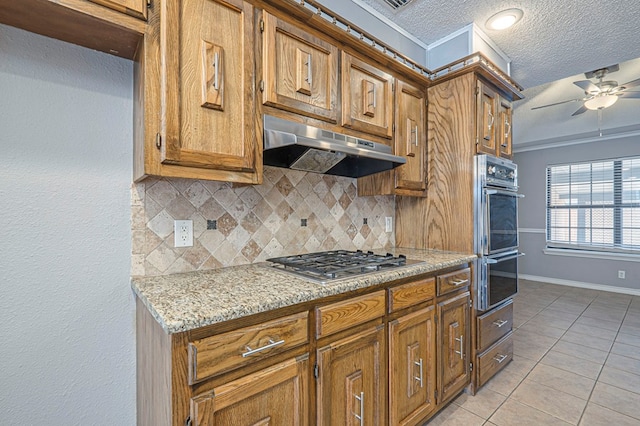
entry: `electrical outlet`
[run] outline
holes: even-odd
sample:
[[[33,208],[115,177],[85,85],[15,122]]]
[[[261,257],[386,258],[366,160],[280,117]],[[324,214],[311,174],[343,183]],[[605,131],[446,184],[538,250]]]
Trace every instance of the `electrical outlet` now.
[[[385,232],[393,232],[393,224],[392,217],[385,217]]]
[[[193,246],[193,220],[174,220],[174,247],[189,247]]]
[[[622,270],[619,270],[618,273],[618,278],[621,279],[625,279],[626,277],[626,271]]]

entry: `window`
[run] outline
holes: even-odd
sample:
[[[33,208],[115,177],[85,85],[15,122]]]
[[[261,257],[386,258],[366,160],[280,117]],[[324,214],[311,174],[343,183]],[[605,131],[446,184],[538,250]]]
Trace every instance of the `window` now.
[[[640,253],[640,157],[634,157],[572,164],[548,166],[547,171],[547,200],[546,204],[547,220],[547,247]]]

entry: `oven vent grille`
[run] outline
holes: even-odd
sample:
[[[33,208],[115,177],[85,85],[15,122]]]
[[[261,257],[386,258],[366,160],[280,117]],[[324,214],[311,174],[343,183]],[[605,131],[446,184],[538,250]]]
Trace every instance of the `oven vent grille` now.
[[[405,6],[413,0],[384,0],[384,2],[388,4],[390,6],[395,10],[397,10],[402,7]]]

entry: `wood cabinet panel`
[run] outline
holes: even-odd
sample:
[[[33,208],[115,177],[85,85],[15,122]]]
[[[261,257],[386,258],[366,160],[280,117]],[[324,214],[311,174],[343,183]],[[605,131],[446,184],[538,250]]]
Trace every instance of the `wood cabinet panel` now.
[[[436,406],[435,390],[436,386],[436,346],[435,307],[431,306],[425,309],[406,315],[389,323],[389,425],[412,425],[421,424],[424,419]]]
[[[88,0],[94,2],[126,14],[142,19],[146,19],[147,15],[147,0]]]
[[[477,151],[485,154],[497,155],[497,147],[495,127],[499,125],[498,121],[497,106],[498,96],[497,92],[481,81],[477,81],[477,105],[476,128],[476,135]]]
[[[435,297],[435,278],[428,278],[390,288],[389,291],[389,313],[393,312],[421,303],[425,302]]]
[[[292,425],[299,426],[308,424],[308,356],[298,360],[292,359],[281,363],[217,387],[213,391],[191,398],[191,426],[224,426],[237,424],[250,425]]]
[[[469,268],[461,270],[452,272],[447,274],[439,275],[437,278],[437,293],[439,296],[448,293],[465,288],[469,287],[471,283],[471,272]]]
[[[381,290],[376,292],[329,305],[316,308],[316,337],[321,338],[383,316],[385,312],[385,291]]]
[[[395,170],[395,182],[396,194],[403,195],[426,196],[427,174],[427,157],[426,110],[426,96],[424,92],[417,88],[402,81],[398,80],[395,95],[396,121],[395,154],[406,158],[407,162]]]
[[[513,326],[513,303],[510,299],[507,303],[493,310],[482,315],[477,318],[477,346],[478,352],[482,352],[502,337],[511,331]]]
[[[492,346],[485,352],[478,356],[477,366],[478,370],[478,380],[477,387],[481,387],[492,377],[512,360],[513,356],[513,344],[512,333],[510,333]]]
[[[438,304],[439,332],[438,340],[439,348],[439,362],[440,370],[438,374],[439,404],[444,403],[461,391],[470,381],[469,353],[471,340],[469,322],[470,315],[469,308],[470,296],[469,291]]]
[[[319,370],[317,385],[317,425],[384,425],[385,411],[386,372],[384,366],[386,359],[384,355],[385,341],[385,327],[381,325],[337,341],[318,349],[317,359]]]
[[[263,40],[263,67],[264,79],[263,104],[272,106],[307,116],[335,123],[337,122],[338,48],[326,41],[312,35],[299,28],[264,11],[263,16],[264,25]]]
[[[253,6],[241,0],[182,0],[176,8],[176,2],[167,2],[165,37],[161,37],[162,50],[167,62],[165,111],[167,116],[165,139],[161,149],[161,162],[166,164],[244,172],[256,172],[257,162],[262,159],[256,154],[258,142],[258,131],[254,122],[256,115],[253,84],[254,64]]]
[[[341,72],[342,82],[342,120],[341,125],[375,135],[391,138],[392,134],[393,115],[393,76],[353,56],[343,52]]]
[[[188,347],[189,359],[189,384],[193,384],[203,379],[235,369],[248,364],[257,359],[261,359],[290,349],[308,342],[308,331],[307,312],[298,314],[225,333],[197,340],[189,343]]]
[[[498,105],[499,125],[497,132],[497,140],[499,157],[512,158],[512,103],[500,97]]]

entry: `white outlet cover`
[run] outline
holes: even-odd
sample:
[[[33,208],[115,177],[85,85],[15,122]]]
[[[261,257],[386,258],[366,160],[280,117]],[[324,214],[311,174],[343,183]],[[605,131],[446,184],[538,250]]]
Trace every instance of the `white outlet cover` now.
[[[174,247],[189,247],[193,246],[193,220],[174,220]]]

